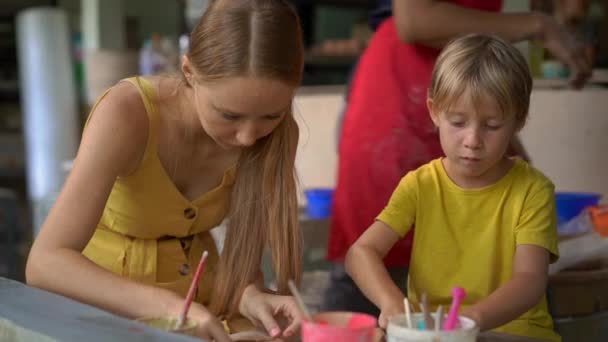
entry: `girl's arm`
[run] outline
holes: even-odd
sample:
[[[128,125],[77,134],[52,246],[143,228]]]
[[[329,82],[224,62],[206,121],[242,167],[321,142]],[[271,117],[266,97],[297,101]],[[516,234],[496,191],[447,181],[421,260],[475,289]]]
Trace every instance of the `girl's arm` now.
[[[183,300],[171,291],[131,281],[104,269],[83,256],[82,252],[94,233],[116,178],[131,173],[139,165],[147,142],[148,120],[138,92],[132,85],[125,82],[117,85],[96,108],[84,133],[73,168],[64,186],[33,245],[26,265],[26,277],[28,284],[84,302],[130,318],[175,315],[179,313]],[[200,322],[203,336],[214,336],[221,341],[229,341],[220,323],[202,306],[193,305],[191,312]]]
[[[512,279],[499,288],[484,300],[463,310],[462,314],[476,321],[482,331],[492,329],[503,325],[517,318],[539,303],[545,294],[548,276],[549,252],[544,248],[533,245],[519,245],[516,249]]]
[[[443,1],[435,0],[400,0],[393,2],[393,13],[400,39],[405,42],[418,44],[441,48],[452,39],[466,34],[475,33],[495,34],[508,41],[515,42],[531,39],[538,39],[543,41],[544,47],[560,60],[569,66],[572,77],[572,81],[575,86],[580,86],[591,76],[591,62],[585,54],[582,43],[578,42],[574,36],[550,16],[538,12],[518,13],[497,13],[467,8]]]
[[[375,305],[381,309],[381,314],[379,322],[380,326],[385,328],[387,323],[386,320],[394,314],[403,312],[403,301],[404,295],[394,283],[384,265],[383,260],[386,255],[392,247],[400,238],[394,230],[384,223],[380,221],[375,221],[350,248],[346,256],[345,263],[346,270],[361,290]]]
[[[147,133],[147,119],[141,103],[137,106],[136,100],[139,95],[134,87],[126,83],[121,83],[111,90],[94,111],[84,132],[80,147],[72,169],[59,196],[49,213],[31,249],[26,268],[26,277],[28,284],[58,293],[105,309],[124,316],[133,317],[164,314],[168,308],[164,306],[176,300],[167,293],[120,277],[94,264],[81,253],[94,233],[116,178],[127,173],[140,160],[145,148]]]

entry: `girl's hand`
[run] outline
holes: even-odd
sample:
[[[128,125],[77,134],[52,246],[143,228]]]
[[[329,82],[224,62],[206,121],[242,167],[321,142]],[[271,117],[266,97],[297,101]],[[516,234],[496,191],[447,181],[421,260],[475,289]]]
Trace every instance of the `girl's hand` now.
[[[188,318],[193,319],[198,322],[197,332],[197,336],[204,339],[217,342],[231,342],[231,340],[226,332],[225,332],[223,324],[210,312],[201,304],[194,302],[193,301],[188,312]],[[183,300],[172,307],[169,311],[168,316],[177,317],[180,315],[183,303]]]
[[[288,338],[294,335],[299,329],[302,319],[302,315],[293,297],[289,296],[274,295],[260,291],[253,283],[244,290],[239,306],[239,312],[259,327],[263,327],[272,338]],[[277,320],[287,326],[283,331]]]

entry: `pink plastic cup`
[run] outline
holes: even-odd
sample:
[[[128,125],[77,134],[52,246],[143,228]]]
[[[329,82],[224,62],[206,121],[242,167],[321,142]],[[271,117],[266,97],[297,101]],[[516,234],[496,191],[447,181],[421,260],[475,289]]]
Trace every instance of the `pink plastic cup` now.
[[[377,323],[376,318],[367,314],[348,312],[324,312],[313,316],[313,322],[304,320],[302,324],[301,334],[302,338],[302,342],[330,342],[345,341],[368,342],[373,342]]]

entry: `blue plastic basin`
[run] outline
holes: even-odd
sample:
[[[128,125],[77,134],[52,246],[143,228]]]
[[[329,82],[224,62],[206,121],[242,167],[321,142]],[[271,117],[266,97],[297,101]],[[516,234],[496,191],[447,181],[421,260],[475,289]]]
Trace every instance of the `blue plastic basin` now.
[[[558,220],[558,224],[564,223],[577,216],[586,207],[598,205],[602,194],[594,193],[572,192],[556,192],[555,196],[556,198],[556,205]]]
[[[328,218],[331,214],[332,201],[333,197],[334,189],[317,188],[319,189],[309,189],[304,191],[307,201],[307,208],[306,206],[307,215],[311,218],[315,218],[319,219],[324,218]]]

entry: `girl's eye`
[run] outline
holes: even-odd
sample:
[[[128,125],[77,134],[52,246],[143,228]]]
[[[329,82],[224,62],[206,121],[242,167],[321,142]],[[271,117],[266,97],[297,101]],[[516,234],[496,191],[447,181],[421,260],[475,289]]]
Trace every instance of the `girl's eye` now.
[[[267,115],[263,117],[265,118],[264,119],[271,121],[276,120],[281,118],[281,115]]]
[[[227,120],[234,121],[238,120],[240,117],[241,116],[225,113],[221,113],[222,117]]]

